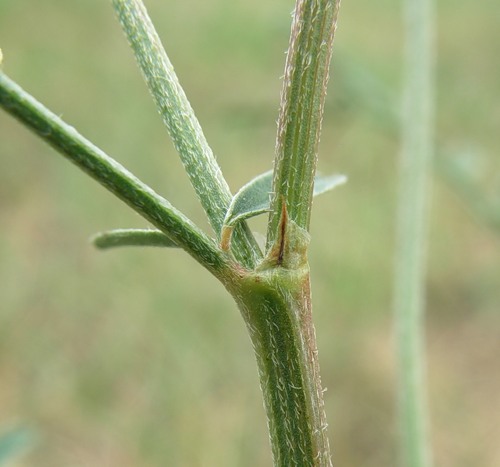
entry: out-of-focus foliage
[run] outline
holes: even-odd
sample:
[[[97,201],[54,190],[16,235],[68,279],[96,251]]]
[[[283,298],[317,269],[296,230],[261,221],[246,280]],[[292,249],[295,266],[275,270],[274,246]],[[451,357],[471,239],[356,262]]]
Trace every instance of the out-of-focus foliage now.
[[[101,253],[86,242],[92,233],[125,225],[146,227],[138,217],[8,117],[0,113],[0,417],[4,426],[19,419],[38,427],[41,442],[18,464],[22,466],[270,466],[270,454],[253,353],[237,310],[220,285],[179,250],[137,249]],[[347,173],[350,182],[332,195],[317,198],[313,214],[311,256],[315,318],[334,454],[338,464],[371,467],[397,465],[391,309],[396,164],[399,147],[397,123],[401,62],[400,3],[394,0],[375,2],[363,1],[342,4],[318,167],[323,173]],[[0,0],[0,43],[4,56],[3,68],[20,84],[204,226],[203,216],[147,92],[108,2],[93,0]],[[499,466],[500,377],[498,373],[500,281],[500,238],[460,189],[438,174],[435,178],[429,258],[428,335],[433,436],[438,466],[449,467],[476,465]],[[149,2],[150,10],[174,65],[234,191],[271,164],[274,148],[275,126],[292,1],[240,2],[187,0],[180,2]],[[437,140],[445,156],[457,153],[447,148],[480,147],[489,169],[473,183],[482,199],[492,202],[500,168],[497,155],[500,109],[495,98],[500,80],[500,63],[497,59],[498,18],[493,0],[480,1],[439,1]],[[260,219],[252,227],[263,230]]]
[[[32,443],[32,434],[27,429],[21,428],[16,428],[6,431],[2,431],[0,434],[0,466],[6,466],[10,465],[22,454],[27,450]]]

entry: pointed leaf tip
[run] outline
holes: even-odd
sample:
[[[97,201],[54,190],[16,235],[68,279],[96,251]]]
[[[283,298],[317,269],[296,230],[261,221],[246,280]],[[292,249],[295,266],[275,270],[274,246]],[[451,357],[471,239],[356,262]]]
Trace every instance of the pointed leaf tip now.
[[[347,181],[347,176],[340,174],[333,174],[328,176],[316,175],[314,183],[313,196],[316,196],[331,190],[336,187],[346,183]]]

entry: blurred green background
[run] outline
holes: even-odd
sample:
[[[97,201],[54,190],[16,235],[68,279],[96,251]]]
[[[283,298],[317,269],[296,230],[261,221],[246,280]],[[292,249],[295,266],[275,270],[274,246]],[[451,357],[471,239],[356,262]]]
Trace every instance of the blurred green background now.
[[[63,466],[271,466],[271,458],[253,353],[240,315],[222,287],[181,251],[151,249],[98,252],[87,243],[93,232],[118,227],[144,227],[145,222],[1,111],[0,122],[0,432],[19,425],[31,427],[38,433],[36,446],[15,465],[44,467]],[[349,184],[314,202],[311,255],[315,319],[335,463],[344,467],[398,466],[395,379],[391,303],[397,161],[399,142],[397,113],[401,84],[402,42],[401,1],[360,1],[342,3],[320,153],[319,170],[348,174]],[[435,173],[429,247],[428,318],[429,386],[436,465],[443,467],[500,466],[500,261],[498,129],[500,125],[498,38],[500,11],[493,0],[443,0],[438,2],[437,135],[440,156]],[[0,0],[0,41],[6,73],[203,226],[207,225],[114,17],[110,2],[99,0]],[[254,175],[271,168],[280,87],[293,0],[150,1],[148,7],[178,74],[233,191]],[[264,218],[252,225],[262,231]]]

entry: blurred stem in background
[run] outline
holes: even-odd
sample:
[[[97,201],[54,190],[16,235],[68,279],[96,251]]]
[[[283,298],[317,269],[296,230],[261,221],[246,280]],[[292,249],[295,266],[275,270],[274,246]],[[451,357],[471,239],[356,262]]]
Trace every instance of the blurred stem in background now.
[[[402,454],[405,467],[430,467],[433,463],[429,444],[428,414],[426,388],[424,321],[425,297],[426,241],[428,226],[429,180],[434,149],[433,139],[434,115],[434,78],[433,74],[434,52],[434,20],[432,0],[404,0],[404,18],[406,35],[405,44],[404,95],[403,109],[401,161],[399,187],[399,207],[397,221],[397,240],[394,303],[396,325],[399,374],[399,405]]]

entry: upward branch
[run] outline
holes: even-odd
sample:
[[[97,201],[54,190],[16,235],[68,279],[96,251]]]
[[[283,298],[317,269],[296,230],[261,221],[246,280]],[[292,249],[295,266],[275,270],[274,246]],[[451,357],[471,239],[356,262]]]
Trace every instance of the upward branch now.
[[[219,236],[232,195],[213,154],[207,142],[200,125],[180,84],[168,56],[141,0],[113,0],[113,4],[125,34],[129,41],[148,87],[177,150],[188,175],[215,233]],[[235,233],[233,244],[236,256],[246,266],[253,267],[260,256],[258,247],[252,235],[244,226],[240,226]]]
[[[273,184],[273,193],[267,239],[267,250],[278,238],[281,204],[284,199],[289,217],[301,228],[308,230],[318,147],[334,35],[339,4],[339,0],[297,0],[286,63],[279,118]]]

